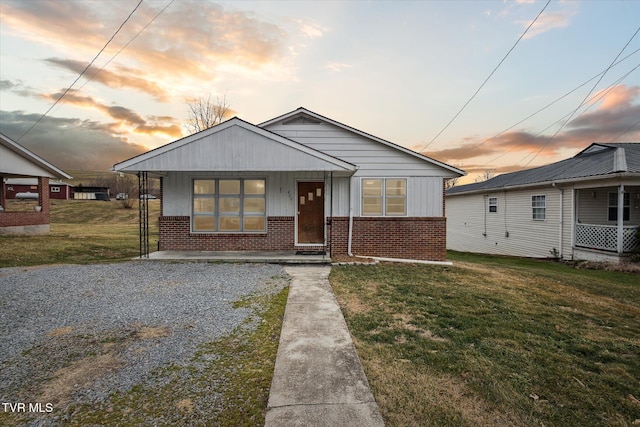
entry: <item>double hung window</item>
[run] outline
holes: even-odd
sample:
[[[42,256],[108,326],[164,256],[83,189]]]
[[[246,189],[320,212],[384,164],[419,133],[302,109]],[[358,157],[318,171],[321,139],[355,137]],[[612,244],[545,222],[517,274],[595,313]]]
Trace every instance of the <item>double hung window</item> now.
[[[532,217],[533,220],[546,220],[546,195],[535,195],[531,197]]]
[[[608,221],[617,221],[618,209],[618,193],[609,193],[608,198]],[[623,221],[629,221],[630,217],[630,193],[625,192],[623,198]]]
[[[488,200],[488,209],[489,213],[497,213],[498,207],[498,198],[496,197],[489,197]]]
[[[197,232],[266,232],[266,195],[264,179],[195,179],[193,183],[193,200],[192,231]]]

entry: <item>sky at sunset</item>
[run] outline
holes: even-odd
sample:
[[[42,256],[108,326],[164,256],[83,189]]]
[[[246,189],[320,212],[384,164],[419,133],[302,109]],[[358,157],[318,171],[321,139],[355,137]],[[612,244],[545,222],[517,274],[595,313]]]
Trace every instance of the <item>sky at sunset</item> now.
[[[233,1],[144,0],[134,12],[139,0],[97,1],[0,0],[0,131],[61,168],[108,170],[113,164],[186,135],[187,103],[199,97],[225,97],[234,115],[256,124],[301,107],[468,171],[467,182],[488,169],[499,173],[545,164],[570,157],[593,142],[640,142],[640,1],[552,1],[532,25],[547,1]],[[98,54],[93,64],[78,80],[78,76]]]

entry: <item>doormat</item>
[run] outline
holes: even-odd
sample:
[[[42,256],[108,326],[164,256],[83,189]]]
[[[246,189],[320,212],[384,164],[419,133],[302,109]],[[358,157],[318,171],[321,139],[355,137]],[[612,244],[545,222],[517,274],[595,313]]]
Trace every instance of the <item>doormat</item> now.
[[[326,255],[326,251],[314,251],[308,250],[310,251],[298,251],[297,250],[296,255]]]

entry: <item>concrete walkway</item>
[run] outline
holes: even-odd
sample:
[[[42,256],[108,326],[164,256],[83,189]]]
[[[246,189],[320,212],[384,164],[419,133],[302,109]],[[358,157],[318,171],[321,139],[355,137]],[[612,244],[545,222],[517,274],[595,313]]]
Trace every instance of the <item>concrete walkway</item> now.
[[[330,267],[320,266],[288,266],[284,269],[292,277],[277,356],[266,416],[265,427],[296,426],[331,426],[368,427],[385,426],[372,394],[342,314],[328,281]]]

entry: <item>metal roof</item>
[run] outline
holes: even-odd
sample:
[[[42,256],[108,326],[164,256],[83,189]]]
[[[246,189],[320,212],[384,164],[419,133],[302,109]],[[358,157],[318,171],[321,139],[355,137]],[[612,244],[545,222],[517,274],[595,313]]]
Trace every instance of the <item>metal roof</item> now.
[[[531,185],[564,181],[570,181],[574,179],[606,177],[615,174],[625,173],[630,174],[640,174],[640,143],[594,143],[571,158],[547,165],[520,171],[499,175],[486,181],[465,185],[455,186],[447,190],[447,195],[451,195],[488,190],[512,188]]]

